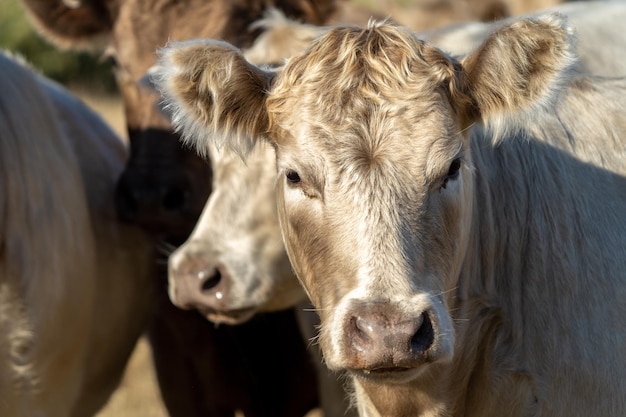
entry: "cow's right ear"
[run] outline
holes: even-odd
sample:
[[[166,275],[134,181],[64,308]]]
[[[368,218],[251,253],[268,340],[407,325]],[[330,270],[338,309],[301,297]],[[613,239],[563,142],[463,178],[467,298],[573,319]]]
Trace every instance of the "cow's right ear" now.
[[[112,30],[114,20],[117,15],[119,0],[93,0],[89,1],[73,0],[22,0],[23,5],[35,27],[47,39],[59,47],[66,49],[89,50],[99,50],[104,49]]]
[[[171,116],[174,127],[182,133],[185,141],[194,144],[199,153],[206,154],[207,147],[211,145],[226,145],[242,155],[251,149],[258,138],[266,137],[269,123],[265,102],[275,73],[263,70],[247,62],[238,49],[225,42],[213,40],[193,40],[184,42],[172,43],[159,51],[160,58],[157,68],[152,77],[154,82],[164,98],[165,108]]]

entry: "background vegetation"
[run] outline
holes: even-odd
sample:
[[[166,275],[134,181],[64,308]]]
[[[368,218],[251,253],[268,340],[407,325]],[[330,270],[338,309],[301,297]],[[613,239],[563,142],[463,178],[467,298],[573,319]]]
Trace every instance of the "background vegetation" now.
[[[59,50],[47,42],[35,32],[22,7],[19,0],[0,0],[0,49],[17,52],[45,75],[66,85],[71,84],[85,85],[111,92],[116,90],[115,84],[109,62],[103,61],[96,55],[84,52],[64,51]]]

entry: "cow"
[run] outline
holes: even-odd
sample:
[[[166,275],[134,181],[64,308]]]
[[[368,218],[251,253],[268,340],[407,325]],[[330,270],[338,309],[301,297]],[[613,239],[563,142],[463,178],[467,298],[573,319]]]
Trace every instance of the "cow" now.
[[[257,312],[283,308],[303,302],[305,295],[295,284],[296,278],[290,268],[287,256],[282,244],[274,196],[275,156],[273,148],[262,143],[255,146],[244,162],[238,155],[226,149],[211,146],[205,150],[214,171],[214,190],[208,201],[196,227],[187,242],[173,252],[169,259],[169,284],[170,298],[175,305],[184,309],[196,308],[212,321],[235,324],[244,322]],[[580,2],[560,6],[541,13],[548,14],[556,10],[567,15],[571,24],[581,36],[576,48],[582,56],[578,70],[611,76],[626,73],[624,62],[615,51],[625,41],[620,22],[626,15],[626,4],[615,2],[598,3]],[[297,54],[316,38],[331,28],[298,23],[289,20],[279,13],[275,12],[256,24],[264,26],[264,30],[252,47],[241,52],[250,63],[281,63],[286,57]],[[438,46],[461,52],[462,47],[469,50],[492,30],[508,22],[504,20],[490,24],[474,23],[418,34],[420,39],[434,39]],[[301,329],[308,338],[314,338],[315,316],[311,309],[302,309],[300,313]],[[604,46],[593,51],[592,46],[597,44],[600,31],[604,31]],[[336,400],[322,402],[329,404],[341,403]],[[333,385],[324,380],[324,387]],[[342,392],[336,389],[321,392]]]
[[[623,20],[626,19],[626,5],[620,0],[598,1],[578,1],[562,4],[555,7],[527,14],[489,22],[475,21],[454,24],[416,33],[418,38],[429,42],[451,55],[463,55],[475,48],[496,28],[524,17],[536,17],[556,12],[565,15],[577,34],[577,70],[604,76],[621,76],[626,74],[626,64],[622,58],[623,46],[626,42],[626,34],[621,29]],[[332,25],[323,26],[307,24],[290,20],[280,13],[272,12],[265,18],[255,23],[254,27],[262,27],[263,31],[250,48],[243,49],[242,52],[248,61],[255,64],[271,64],[277,66],[282,65],[287,58],[302,51],[315,39],[330,29]]]
[[[277,168],[276,193],[280,226],[291,263],[321,319],[319,342],[328,368],[350,374],[360,416],[497,416],[501,415],[620,416],[626,412],[626,361],[620,353],[626,346],[626,274],[626,233],[626,122],[623,111],[626,81],[575,73],[574,32],[561,16],[522,19],[499,27],[468,55],[456,59],[401,27],[383,22],[369,24],[367,28],[335,27],[313,42],[306,51],[290,59],[280,71],[250,65],[236,48],[224,42],[205,40],[174,43],[162,51],[157,81],[167,101],[174,123],[201,153],[216,144],[246,153],[262,138],[276,149]]]
[[[145,295],[151,292],[151,273],[152,245],[141,229],[117,221],[113,199],[116,181],[124,167],[128,154],[123,142],[93,111],[62,87],[38,74],[21,58],[2,52],[0,56],[0,123],[3,132],[0,138],[0,321],[1,335],[0,414],[4,416],[81,417],[94,415],[106,402],[120,381],[126,363],[149,318],[153,303]]]
[[[196,308],[212,321],[235,324],[244,322],[257,312],[282,308],[302,302],[305,294],[293,285],[296,279],[289,267],[287,256],[282,246],[273,190],[275,171],[275,155],[273,149],[260,142],[246,158],[245,162],[227,149],[209,147],[206,152],[214,171],[214,190],[190,238],[169,257],[169,284],[170,298],[175,305],[183,309]],[[615,51],[625,41],[620,22],[626,15],[626,5],[622,2],[581,2],[563,5],[540,14],[549,14],[556,10],[567,15],[581,38],[576,47],[580,55],[579,70],[610,76],[626,73],[624,62]],[[273,12],[265,19],[254,24],[265,28],[252,47],[241,51],[249,62],[279,64],[287,57],[295,54],[306,47],[313,39],[331,28],[304,24],[288,20],[278,12]],[[510,21],[502,20],[491,24],[471,23],[418,34],[420,39],[433,39],[437,46],[460,53],[463,49],[468,51],[495,28]],[[314,338],[314,313],[309,308],[300,311],[301,329],[309,338]],[[604,38],[603,48],[593,49],[602,30]],[[321,392],[330,395],[342,391],[335,388]],[[322,388],[332,386],[332,382],[324,379]],[[322,402],[335,405],[341,402],[335,399]]]

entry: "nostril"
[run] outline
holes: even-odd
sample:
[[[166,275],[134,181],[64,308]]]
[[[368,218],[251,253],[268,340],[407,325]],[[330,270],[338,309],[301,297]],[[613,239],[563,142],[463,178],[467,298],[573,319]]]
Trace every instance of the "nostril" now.
[[[425,311],[422,315],[422,321],[421,325],[411,339],[410,343],[412,352],[417,353],[424,352],[430,348],[434,342],[434,338],[435,334],[431,320],[429,315]]]
[[[178,188],[173,188],[166,193],[163,198],[162,202],[165,209],[170,211],[179,210],[184,207],[186,198],[185,199],[186,193],[182,189]]]
[[[220,282],[222,278],[222,275],[219,269],[215,269],[215,271],[212,275],[207,277],[208,274],[205,272],[201,272],[198,277],[203,280],[201,288],[203,292],[209,291],[217,286]]]

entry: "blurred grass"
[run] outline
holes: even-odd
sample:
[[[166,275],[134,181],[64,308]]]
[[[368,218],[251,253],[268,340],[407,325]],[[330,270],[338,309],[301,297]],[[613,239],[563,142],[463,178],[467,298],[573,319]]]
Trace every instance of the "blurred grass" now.
[[[83,85],[109,92],[117,91],[110,63],[100,61],[99,57],[91,53],[70,51],[61,51],[43,39],[33,28],[19,0],[0,0],[0,49],[17,52],[26,58],[32,65],[40,70],[45,75],[66,85]]]

